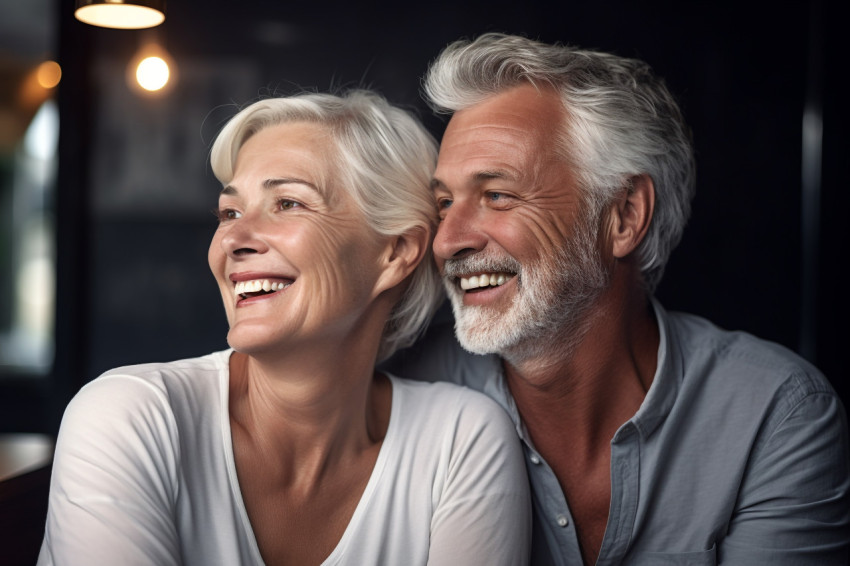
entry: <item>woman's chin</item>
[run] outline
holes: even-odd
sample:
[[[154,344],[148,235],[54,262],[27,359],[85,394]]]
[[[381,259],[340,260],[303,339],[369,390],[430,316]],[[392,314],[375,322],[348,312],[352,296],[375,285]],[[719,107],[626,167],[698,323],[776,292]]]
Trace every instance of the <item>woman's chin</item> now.
[[[280,340],[272,340],[267,334],[259,335],[252,334],[254,333],[235,331],[232,328],[228,334],[227,340],[228,344],[234,351],[249,355],[257,355],[266,352],[279,351],[285,348],[285,344]]]

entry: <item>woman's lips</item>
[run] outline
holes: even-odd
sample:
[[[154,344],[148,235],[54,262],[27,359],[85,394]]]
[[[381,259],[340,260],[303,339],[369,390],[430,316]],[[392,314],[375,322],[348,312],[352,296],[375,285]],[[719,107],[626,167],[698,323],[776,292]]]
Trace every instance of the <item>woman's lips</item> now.
[[[276,292],[286,288],[292,284],[294,280],[288,279],[282,279],[267,278],[263,279],[255,279],[240,281],[236,282],[234,286],[234,293],[236,297],[246,298]]]

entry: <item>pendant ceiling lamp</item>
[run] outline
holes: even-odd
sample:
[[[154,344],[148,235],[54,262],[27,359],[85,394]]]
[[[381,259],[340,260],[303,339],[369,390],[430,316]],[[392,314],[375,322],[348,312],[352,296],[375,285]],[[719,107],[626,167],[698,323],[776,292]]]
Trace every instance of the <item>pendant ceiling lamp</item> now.
[[[165,0],[76,0],[75,18],[85,23],[101,27],[124,29],[140,29],[153,27],[162,23],[165,18]]]

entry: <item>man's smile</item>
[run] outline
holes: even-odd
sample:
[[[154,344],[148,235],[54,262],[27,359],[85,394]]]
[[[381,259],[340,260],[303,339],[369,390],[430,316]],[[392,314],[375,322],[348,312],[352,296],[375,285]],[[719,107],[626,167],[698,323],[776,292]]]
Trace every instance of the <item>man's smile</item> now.
[[[458,278],[461,289],[466,291],[475,289],[500,286],[516,275],[512,273],[502,272],[496,272],[494,273],[482,273],[477,275],[463,276]]]

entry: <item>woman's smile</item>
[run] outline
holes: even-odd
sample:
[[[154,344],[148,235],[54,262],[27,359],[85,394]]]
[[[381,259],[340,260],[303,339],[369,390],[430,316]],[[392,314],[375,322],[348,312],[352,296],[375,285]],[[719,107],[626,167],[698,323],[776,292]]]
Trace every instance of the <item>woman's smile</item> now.
[[[295,279],[292,277],[257,274],[232,274],[229,278],[233,283],[233,292],[238,306],[251,303],[251,299],[269,296],[285,289],[294,283]]]

